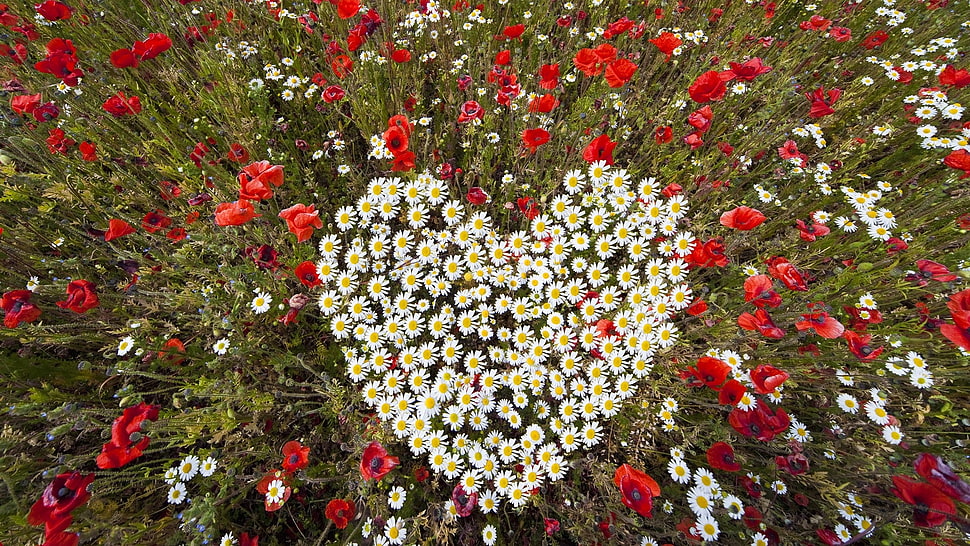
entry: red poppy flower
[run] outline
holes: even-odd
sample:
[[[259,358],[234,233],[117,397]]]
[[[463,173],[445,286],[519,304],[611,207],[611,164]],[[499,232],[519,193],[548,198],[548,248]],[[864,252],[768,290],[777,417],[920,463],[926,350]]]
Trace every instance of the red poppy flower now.
[[[697,299],[692,302],[685,310],[688,315],[695,316],[702,314],[708,310],[708,306],[705,300],[701,299]]]
[[[456,512],[459,517],[467,517],[472,513],[478,502],[478,492],[469,493],[465,490],[463,485],[458,483],[453,490],[451,498]]]
[[[866,37],[860,45],[869,50],[873,49],[882,45],[887,40],[889,36],[887,32],[883,30],[876,30]]]
[[[489,197],[487,193],[481,188],[476,186],[469,189],[466,195],[466,199],[471,203],[475,205],[483,205],[488,201]]]
[[[383,137],[386,146],[395,156],[407,150],[409,143],[408,135],[400,127],[394,126],[388,129],[383,133]]]
[[[58,154],[67,155],[71,148],[76,143],[73,139],[67,138],[65,132],[60,128],[54,128],[49,131],[49,137],[44,141],[47,143],[49,151],[53,154]]]
[[[550,90],[555,89],[558,85],[558,79],[560,75],[560,71],[558,63],[554,64],[544,64],[539,68],[538,75],[540,79],[539,86],[544,89]]]
[[[955,324],[944,324],[940,326],[940,331],[945,337],[958,346],[966,350],[970,351],[970,288],[952,295],[947,304],[953,320]]]
[[[751,230],[760,225],[767,219],[759,210],[744,206],[740,206],[722,214],[720,218],[720,224],[726,227],[743,231]]]
[[[726,381],[727,377],[731,370],[730,366],[721,360],[716,358],[704,356],[698,359],[695,367],[689,367],[680,373],[681,379],[687,379],[692,378],[696,380],[687,384],[692,387],[706,386],[716,391],[720,389],[721,385]]]
[[[256,201],[269,199],[273,197],[273,186],[278,187],[282,185],[284,180],[283,165],[271,165],[269,161],[259,161],[243,167],[242,171],[237,178],[240,185],[239,195],[241,200],[249,200]]]
[[[621,87],[630,81],[638,68],[636,64],[626,59],[621,58],[611,62],[605,66],[604,76],[610,88],[617,88]]]
[[[533,97],[528,106],[528,111],[530,112],[549,113],[560,104],[558,100],[553,94],[543,94],[545,95]]]
[[[970,152],[963,149],[953,151],[942,161],[945,165],[951,168],[964,171],[964,174],[959,178],[962,179],[970,178]]]
[[[119,219],[111,219],[109,222],[109,228],[104,235],[104,239],[106,242],[134,233],[136,229],[126,222]]]
[[[829,31],[829,36],[837,42],[845,42],[850,40],[852,36],[850,28],[835,26],[837,27],[832,27]]]
[[[348,19],[357,15],[361,8],[360,0],[337,0],[336,2],[332,2],[337,6],[337,14],[340,19]]]
[[[828,339],[834,339],[842,336],[845,330],[844,326],[836,319],[828,315],[827,312],[821,311],[807,314],[802,314],[802,320],[796,322],[795,326],[800,331],[809,330],[813,330],[819,335]]]
[[[289,231],[297,236],[297,242],[303,242],[310,238],[313,233],[314,228],[321,229],[323,225],[319,217],[319,211],[316,211],[313,205],[308,206],[298,203],[280,212],[278,216],[286,220]]]
[[[298,441],[288,441],[282,448],[283,459],[282,463],[283,469],[287,472],[291,473],[307,467],[309,463],[308,457],[310,449],[304,446]]]
[[[477,101],[466,101],[462,106],[458,119],[458,123],[466,123],[476,119],[482,120],[484,115],[484,110]]]
[[[771,71],[772,67],[765,66],[760,58],[756,57],[742,63],[729,62],[730,69],[720,73],[720,78],[726,82],[734,80],[745,82],[753,81],[758,76]]]
[[[410,51],[406,49],[397,49],[392,52],[390,56],[393,61],[397,63],[405,63],[411,60],[412,57]]]
[[[950,85],[958,88],[962,88],[970,85],[970,71],[963,69],[957,70],[953,66],[948,64],[938,75],[938,78],[941,85]]]
[[[707,71],[696,78],[694,82],[688,87],[688,92],[692,100],[698,103],[702,104],[713,101],[719,101],[723,99],[727,91],[726,85],[717,71]]]
[[[99,306],[99,301],[98,296],[95,290],[95,286],[92,282],[85,280],[74,280],[69,283],[67,287],[68,298],[64,301],[55,302],[58,307],[69,309],[77,313],[82,314],[89,310]]]
[[[417,167],[414,161],[416,157],[414,153],[410,151],[404,151],[394,156],[392,163],[392,171],[397,172],[407,172]]]
[[[652,498],[661,495],[660,486],[653,478],[626,463],[617,468],[614,477],[614,482],[621,492],[623,504],[646,518],[652,518]]]
[[[63,522],[70,519],[72,511],[86,503],[92,495],[86,489],[94,480],[95,476],[93,473],[85,475],[74,471],[57,475],[51,483],[46,487],[41,496],[32,506],[27,516],[27,522],[31,525],[37,525],[46,524],[50,527],[63,529],[67,527]]]
[[[754,370],[750,372],[750,378],[755,387],[756,392],[760,394],[767,394],[773,392],[789,378],[789,374],[770,365],[762,364]]]
[[[98,455],[96,462],[97,466],[102,469],[120,468],[142,455],[143,450],[148,446],[150,438],[141,433],[143,421],[155,421],[158,417],[160,406],[143,403],[127,408],[120,417],[116,418],[112,425],[111,432],[111,441],[103,445],[102,453]]]
[[[249,201],[245,199],[240,199],[234,202],[220,203],[217,207],[215,213],[215,223],[219,226],[231,226],[242,225],[261,215],[255,214],[255,210],[253,204]]]
[[[135,96],[127,97],[123,92],[119,92],[106,100],[103,105],[103,109],[115,117],[122,117],[128,115],[134,115],[139,113],[142,109],[139,97]]]
[[[831,20],[826,19],[819,15],[814,15],[807,21],[803,21],[799,24],[799,28],[803,30],[818,31],[824,31],[828,29],[831,24]]]
[[[326,517],[331,520],[338,529],[343,529],[347,527],[349,521],[353,519],[356,513],[356,509],[355,504],[351,501],[340,499],[333,499],[328,504],[325,510]]]
[[[784,160],[788,160],[800,157],[800,153],[797,146],[796,142],[792,140],[786,140],[782,147],[778,148],[778,153],[780,158]]]
[[[892,490],[893,494],[905,502],[914,506],[913,523],[919,527],[936,527],[945,523],[948,517],[956,514],[955,504],[951,498],[929,483],[918,482],[905,476],[893,476],[892,479],[895,486]]]
[[[603,33],[604,39],[610,40],[617,36],[622,34],[632,29],[634,25],[634,22],[625,16],[614,22],[610,23],[607,29]]]
[[[834,109],[830,107],[840,98],[842,91],[839,89],[831,89],[826,92],[823,85],[811,93],[805,93],[805,97],[811,102],[811,108],[809,113],[809,117],[814,118],[821,118],[835,113]]]
[[[606,64],[611,62],[616,59],[616,48],[609,44],[605,43],[592,49],[588,48],[581,49],[574,58],[574,65],[588,76],[593,76],[598,75]]]
[[[731,472],[735,472],[741,469],[741,465],[736,462],[733,447],[725,442],[716,442],[706,451],[706,457],[709,464],[714,468],[725,471]]]
[[[7,328],[16,328],[19,324],[32,322],[38,319],[41,314],[41,309],[29,301],[33,293],[29,290],[13,290],[3,294],[0,306],[5,313],[4,324]]]
[[[185,345],[179,338],[172,338],[167,340],[160,351],[158,351],[158,357],[168,364],[175,365],[181,364],[184,360],[183,356],[185,352]]]
[[[590,163],[598,161],[605,161],[607,165],[613,165],[614,159],[612,154],[617,144],[610,139],[606,134],[601,134],[591,141],[583,151],[583,159]]]
[[[928,453],[920,453],[914,463],[914,468],[917,474],[946,495],[965,504],[970,504],[970,485],[965,481],[948,465],[938,456]]]
[[[729,379],[722,387],[718,393],[718,402],[723,405],[736,406],[741,400],[746,392],[746,389],[742,383],[734,379]]]
[[[755,408],[747,411],[735,408],[729,416],[729,422],[736,431],[746,437],[755,438],[761,441],[771,441],[774,437],[788,429],[790,424],[790,418],[782,408],[772,411],[766,404],[759,402]]]
[[[517,198],[517,206],[520,212],[529,220],[531,220],[538,216],[540,211],[534,199],[530,197]]]
[[[558,520],[549,518],[544,518],[544,529],[547,536],[551,536],[560,530],[560,523]]]
[[[363,453],[360,465],[360,472],[365,481],[370,479],[379,480],[400,464],[399,457],[390,456],[380,443],[375,441],[369,444],[365,449]]]
[[[550,136],[549,132],[541,128],[535,128],[533,129],[525,129],[522,134],[522,139],[525,146],[533,153],[535,153],[538,147],[550,141]]]
[[[39,93],[34,95],[17,95],[11,98],[11,109],[19,115],[32,115],[34,111],[38,108],[42,99],[42,94]]]
[[[766,337],[774,339],[782,339],[785,335],[785,331],[777,326],[772,320],[770,316],[765,309],[759,308],[754,315],[745,312],[740,315],[737,320],[739,326],[746,330],[759,332]]]
[[[808,288],[801,273],[784,257],[775,256],[766,261],[769,274],[774,278],[780,281],[789,289],[795,291],[808,291]]]
[[[294,272],[297,278],[301,283],[309,288],[311,288],[322,285],[323,281],[318,277],[316,265],[311,261],[304,261],[295,268]]]
[[[525,27],[522,23],[514,25],[506,26],[503,30],[503,36],[509,40],[518,38],[524,33]]]
[[[770,277],[766,275],[754,275],[746,279],[744,283],[744,297],[746,302],[752,303],[757,307],[762,308],[766,306],[774,308],[779,306],[782,302],[782,298],[773,289],[773,284]]]
[[[510,50],[503,50],[496,54],[493,64],[503,66],[508,65],[511,61],[511,54]]]
[[[857,358],[862,361],[870,361],[874,360],[884,351],[884,347],[873,348],[870,344],[872,335],[860,335],[852,330],[847,330],[841,335],[847,341],[850,352]]]
[[[250,536],[248,533],[244,532],[239,536],[238,542],[238,546],[258,546],[259,537],[256,535]]]
[[[702,135],[710,128],[713,118],[713,112],[710,106],[707,105],[691,113],[688,117],[688,124],[697,129],[697,133]]]
[[[728,258],[724,253],[725,249],[723,243],[717,239],[711,239],[701,244],[695,244],[690,254],[685,257],[685,259],[691,267],[725,267],[728,263]]]
[[[171,218],[165,216],[161,210],[156,210],[148,213],[143,217],[141,227],[152,234],[170,226],[172,222]]]
[[[96,145],[90,142],[85,141],[80,143],[78,148],[82,156],[82,160],[87,161],[97,161],[98,157],[97,158]]]
[[[70,7],[56,0],[48,0],[35,6],[36,12],[47,20],[52,21],[66,20],[71,18],[72,14]]]
[[[345,91],[341,87],[337,85],[332,85],[325,88],[325,89],[322,95],[323,100],[327,103],[332,103],[343,99],[345,95]]]
[[[660,51],[666,55],[665,62],[669,62],[675,49],[681,46],[683,42],[674,34],[666,30],[655,38],[649,40],[649,42],[655,45]]]
[[[661,144],[665,144],[671,142],[673,138],[673,134],[671,126],[662,126],[656,128],[654,135],[655,141],[658,145]]]
[[[775,456],[775,462],[777,467],[795,476],[805,474],[810,469],[810,463],[808,458],[800,452],[798,452],[785,456]]]
[[[229,160],[238,163],[245,163],[249,161],[250,155],[247,149],[239,143],[231,143],[227,156]]]
[[[810,242],[815,241],[817,237],[825,236],[831,232],[830,228],[820,223],[814,222],[810,225],[801,220],[796,220],[796,225],[800,233],[800,237],[802,240]]]

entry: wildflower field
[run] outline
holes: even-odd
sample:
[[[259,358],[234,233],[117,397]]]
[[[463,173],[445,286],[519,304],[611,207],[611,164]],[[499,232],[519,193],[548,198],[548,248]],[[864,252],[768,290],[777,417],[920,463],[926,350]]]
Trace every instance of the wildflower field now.
[[[962,0],[679,1],[435,0],[14,0],[0,5],[0,534],[3,545],[645,545],[958,545],[970,541],[970,112],[970,2]]]

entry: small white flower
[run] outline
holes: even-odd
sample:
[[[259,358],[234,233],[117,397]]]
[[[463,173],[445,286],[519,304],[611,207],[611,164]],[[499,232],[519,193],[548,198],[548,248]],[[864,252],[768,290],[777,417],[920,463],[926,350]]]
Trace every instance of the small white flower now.
[[[168,502],[172,504],[181,504],[186,498],[186,488],[184,482],[176,482],[170,489],[168,493]]]
[[[179,463],[178,470],[179,479],[186,482],[192,479],[199,471],[199,458],[193,455],[188,455]]]
[[[272,296],[264,292],[258,292],[250,304],[250,306],[256,314],[261,314],[268,311],[273,300]]]
[[[213,346],[213,350],[216,354],[220,355],[224,355],[228,350],[230,346],[230,341],[226,338],[220,338]]]
[[[134,346],[134,341],[131,336],[127,336],[122,339],[118,346],[117,352],[118,356],[125,356]]]
[[[271,504],[276,504],[281,502],[284,496],[285,491],[285,487],[282,481],[278,479],[270,482],[267,489],[266,495],[266,500]]]
[[[212,475],[217,467],[218,463],[215,459],[210,456],[201,462],[199,472],[203,477],[208,477]]]

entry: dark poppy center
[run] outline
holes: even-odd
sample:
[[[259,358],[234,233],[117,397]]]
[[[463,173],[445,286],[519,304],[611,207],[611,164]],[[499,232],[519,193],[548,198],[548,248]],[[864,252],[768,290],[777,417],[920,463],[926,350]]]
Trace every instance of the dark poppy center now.
[[[64,500],[72,498],[75,494],[75,491],[65,486],[59,489],[56,496],[59,500]]]
[[[637,489],[633,489],[630,494],[630,497],[635,501],[639,501],[642,499],[642,495],[640,491]]]
[[[294,465],[298,463],[299,461],[299,455],[295,454],[291,454],[288,459],[289,464]]]
[[[20,312],[22,308],[25,303],[23,300],[16,300],[11,310],[11,313],[14,314]]]
[[[866,345],[861,348],[859,352],[866,356],[870,355],[873,351],[873,350],[870,346]]]
[[[381,457],[374,457],[370,463],[370,468],[372,472],[378,472],[381,468],[383,463]]]

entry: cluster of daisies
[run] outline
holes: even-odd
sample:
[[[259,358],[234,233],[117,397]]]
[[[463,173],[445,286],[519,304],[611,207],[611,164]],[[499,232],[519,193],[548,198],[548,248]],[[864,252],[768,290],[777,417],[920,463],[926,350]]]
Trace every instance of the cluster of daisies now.
[[[684,256],[693,250],[694,236],[677,228],[689,207],[682,196],[661,197],[656,180],[649,178],[636,183],[627,171],[596,162],[586,172],[572,171],[564,176],[563,191],[540,210],[534,202],[520,203],[523,229],[502,235],[490,216],[465,203],[449,199],[446,184],[425,173],[412,180],[376,178],[356,206],[340,208],[333,221],[341,233],[321,239],[318,273],[325,286],[317,301],[334,337],[344,343],[348,377],[361,386],[363,398],[416,456],[425,456],[432,470],[478,494],[480,509],[490,513],[505,499],[516,507],[525,504],[535,488],[565,476],[570,452],[597,445],[603,438],[603,422],[617,414],[651,370],[654,354],[677,341],[671,315],[692,303]]]
[[[903,102],[908,105],[916,105],[911,114],[923,121],[934,120],[938,115],[946,126],[953,121],[961,121],[965,108],[958,103],[951,103],[946,93],[941,90],[929,90],[923,89],[916,95],[907,96]],[[926,123],[916,128],[916,135],[922,138],[921,147],[925,149],[942,149],[957,150],[962,149],[970,151],[970,127],[962,127],[959,132],[939,133],[939,128],[932,123]]]
[[[190,454],[185,457],[175,466],[168,469],[164,475],[164,482],[170,486],[167,497],[170,504],[181,504],[188,500],[186,484],[196,476],[210,477],[215,471],[219,463],[210,456],[203,460],[196,456]]]

